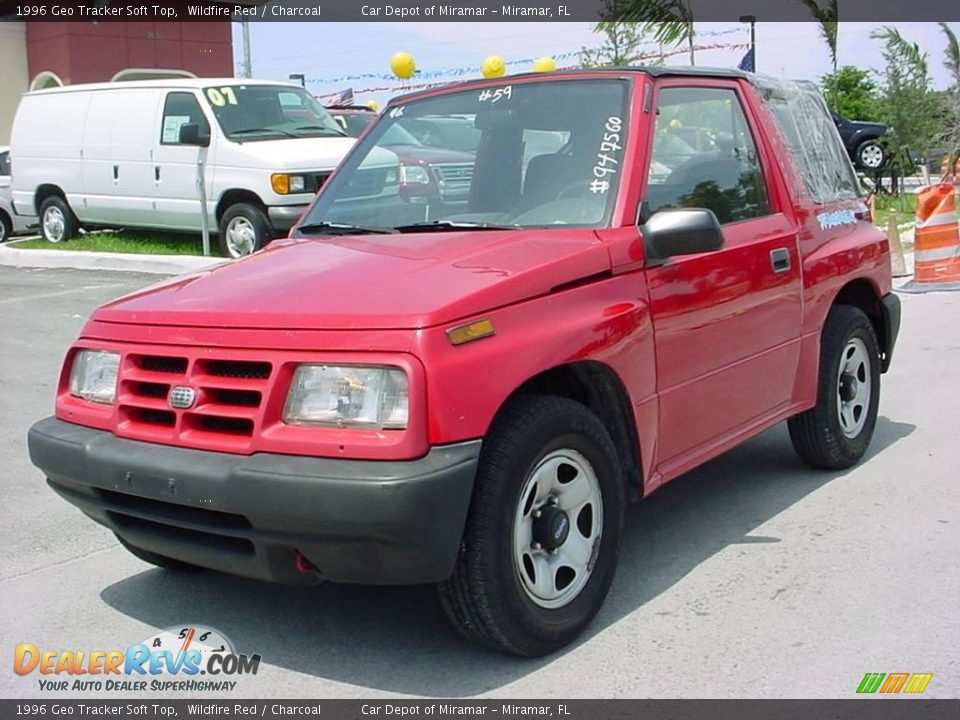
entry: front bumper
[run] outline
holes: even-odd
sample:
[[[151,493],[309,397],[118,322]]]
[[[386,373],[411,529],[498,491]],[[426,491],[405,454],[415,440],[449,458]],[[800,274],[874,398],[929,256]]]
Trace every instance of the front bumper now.
[[[899,333],[901,321],[901,300],[895,293],[889,293],[881,299],[881,304],[884,336],[882,342],[881,372],[886,373],[890,367],[893,353]]]
[[[289,230],[296,222],[300,217],[306,208],[308,204],[296,205],[271,206],[267,208],[269,220],[274,229],[278,231],[282,231]]]
[[[136,547],[158,554],[229,573],[289,584],[310,584],[326,579],[339,582],[385,584],[414,584],[441,581],[452,572],[467,515],[480,448],[480,440],[433,448],[424,458],[411,461],[368,461],[307,457],[262,453],[246,456],[173,447],[123,439],[107,432],[48,418],[32,426],[27,437],[31,460],[47,475],[49,485],[65,499]],[[300,552],[318,571],[306,574],[296,568],[295,553]]]

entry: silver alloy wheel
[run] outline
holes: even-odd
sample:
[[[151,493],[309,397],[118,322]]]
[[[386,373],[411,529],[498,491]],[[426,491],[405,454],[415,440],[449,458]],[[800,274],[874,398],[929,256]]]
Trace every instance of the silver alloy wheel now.
[[[847,438],[856,438],[865,425],[868,415],[872,389],[871,358],[865,344],[860,338],[854,337],[849,340],[841,355],[837,386],[838,402],[837,406],[840,425],[842,431]]]
[[[251,221],[244,216],[237,216],[230,220],[226,229],[226,244],[231,257],[237,258],[254,253],[256,242],[256,232]]]
[[[63,213],[59,207],[52,205],[45,210],[43,217],[43,221],[44,235],[49,242],[58,243],[62,241],[65,233],[66,222]]]
[[[884,156],[884,151],[880,146],[874,143],[867,146],[860,151],[860,161],[864,167],[874,169],[878,168],[883,164]]]
[[[567,605],[582,591],[592,572],[602,533],[603,506],[599,481],[589,461],[574,449],[564,448],[550,453],[541,460],[525,480],[515,514],[513,538],[514,550],[514,564],[520,583],[528,598],[540,607],[554,609]]]

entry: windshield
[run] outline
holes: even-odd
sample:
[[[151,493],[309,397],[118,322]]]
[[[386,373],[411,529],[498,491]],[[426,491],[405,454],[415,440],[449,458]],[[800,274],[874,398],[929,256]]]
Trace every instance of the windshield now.
[[[564,226],[596,227],[608,224],[617,190],[626,135],[625,117],[629,84],[623,79],[599,80],[534,81],[458,91],[390,106],[347,158],[304,218],[303,226],[322,227],[324,223],[403,229],[411,224],[441,226],[445,224],[523,227]],[[391,147],[399,164],[399,190],[387,201],[381,196],[358,197],[356,189],[360,175]],[[425,138],[423,127],[434,126],[439,132]],[[475,141],[464,145],[463,138],[473,135]]]
[[[204,95],[209,103],[218,122],[227,138],[241,141],[269,140],[286,137],[346,136],[345,132],[321,105],[303,89],[287,86],[253,85],[239,84],[204,88]]]
[[[334,110],[331,114],[336,122],[342,127],[349,136],[354,137],[358,137],[376,117],[375,113],[360,112],[362,113],[340,112]]]

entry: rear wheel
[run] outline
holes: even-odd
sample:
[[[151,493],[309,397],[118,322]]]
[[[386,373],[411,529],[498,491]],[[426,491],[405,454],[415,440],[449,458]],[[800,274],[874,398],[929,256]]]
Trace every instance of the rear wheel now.
[[[622,535],[625,496],[622,475],[611,438],[596,416],[579,403],[564,398],[535,396],[519,398],[505,409],[485,443],[463,541],[453,576],[439,586],[441,599],[449,618],[464,636],[499,651],[526,656],[540,656],[563,647],[585,628],[604,602],[614,574]]]
[[[261,208],[249,203],[238,203],[229,207],[222,217],[219,228],[219,243],[222,254],[227,257],[236,258],[249,255],[262,248],[273,239],[274,232],[267,216]]]
[[[815,407],[790,419],[788,425],[792,442],[799,456],[814,468],[843,469],[851,466],[862,458],[869,446],[876,424],[879,403],[880,381],[879,349],[874,329],[869,319],[860,309],[845,305],[835,305],[828,314],[822,333],[817,402]]]
[[[12,232],[12,223],[5,213],[0,212],[0,243],[5,242],[9,239]]]
[[[201,567],[172,558],[145,550],[132,545],[119,535],[116,535],[118,542],[132,554],[143,561],[171,571],[180,572],[196,572],[204,570]]]
[[[75,215],[64,198],[56,195],[47,197],[40,205],[41,233],[44,239],[53,243],[58,243],[75,237],[79,231],[79,223]]]

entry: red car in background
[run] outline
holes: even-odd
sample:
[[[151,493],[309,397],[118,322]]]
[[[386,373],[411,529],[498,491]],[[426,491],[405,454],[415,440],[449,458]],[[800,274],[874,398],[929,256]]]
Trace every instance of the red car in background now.
[[[455,118],[452,124],[448,118],[419,118],[410,120],[400,119],[379,142],[380,146],[396,153],[400,163],[400,197],[417,208],[411,214],[411,219],[429,219],[431,213],[442,212],[466,205],[469,197],[476,147],[481,132],[473,127],[472,120]],[[326,108],[348,134],[358,138],[377,117],[377,113],[363,106],[334,106]]]

